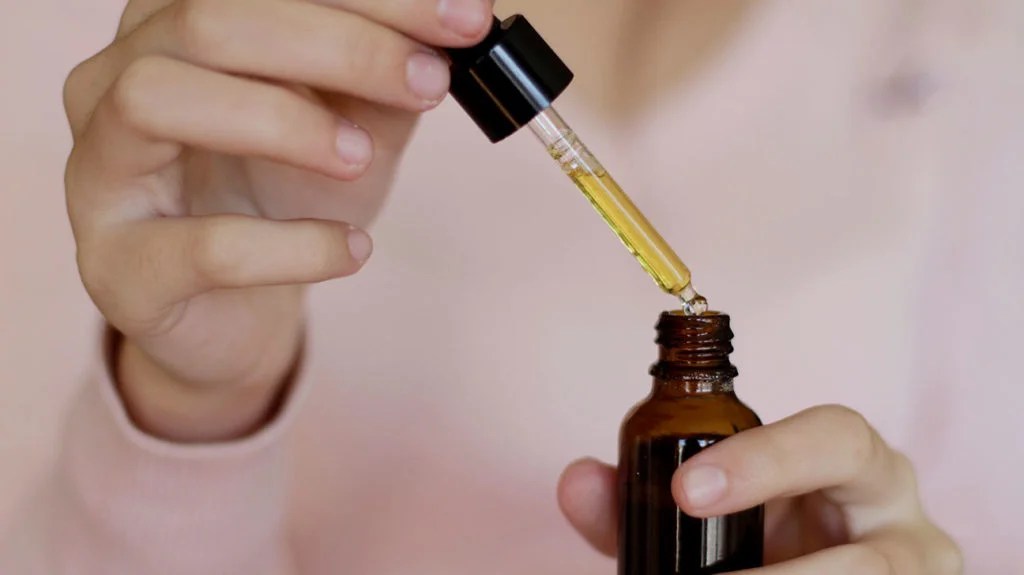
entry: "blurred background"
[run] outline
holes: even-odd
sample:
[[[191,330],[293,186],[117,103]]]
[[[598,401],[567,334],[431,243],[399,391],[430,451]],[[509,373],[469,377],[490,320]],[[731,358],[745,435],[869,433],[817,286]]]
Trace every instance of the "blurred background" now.
[[[15,503],[23,498],[51,456],[65,407],[95,359],[98,320],[76,274],[74,245],[64,213],[63,165],[72,143],[62,110],[62,85],[67,72],[78,62],[110,41],[124,3],[102,0],[93,2],[52,1],[4,4],[0,9],[0,73],[5,87],[0,98],[0,322],[0,504],[0,524],[5,528]]]
[[[988,553],[972,559],[973,573],[1009,573],[1024,567],[1012,548],[1012,511],[1023,508],[1019,372],[1012,361],[1020,347],[1024,162],[1024,73],[1024,11],[1011,0],[822,2],[795,7],[782,0],[718,2],[672,38],[671,49],[644,53],[645,29],[625,27],[630,11],[694,8],[699,2],[561,0],[557,2],[499,1],[499,12],[525,11],[576,70],[578,80],[560,107],[655,222],[682,222],[661,229],[696,271],[698,286],[740,320],[737,357],[742,395],[769,421],[815,403],[846,403],[864,412],[895,445],[911,453],[921,470],[923,490],[942,522],[970,547]],[[450,101],[426,119],[403,170],[393,206],[375,231],[378,252],[366,273],[344,284],[316,289],[312,304],[319,314],[313,344],[318,357],[391,337],[395,323],[413,317],[440,348],[425,350],[414,340],[388,351],[373,347],[344,366],[351,393],[374,393],[395,357],[420,368],[423,381],[453,380],[451,389],[402,412],[413,421],[456,408],[446,433],[479,432],[474,446],[500,464],[497,444],[528,469],[504,478],[509,507],[544,507],[543,528],[559,534],[555,542],[576,541],[558,521],[550,493],[553,478],[568,459],[588,453],[612,460],[619,417],[647,391],[645,369],[654,355],[651,327],[665,303],[527,135],[491,149]],[[0,408],[0,532],[53,459],[64,411],[79,385],[98,366],[98,319],[79,282],[64,207],[62,172],[71,141],[61,107],[61,85],[71,67],[109,43],[124,3],[110,0],[40,0],[0,6]],[[495,362],[509,350],[524,350],[524,364],[507,366],[531,393],[486,386]],[[325,390],[308,421],[330,418],[342,392]],[[462,319],[428,305],[458,286]],[[486,430],[492,425],[523,426],[513,449]],[[522,194],[487,195],[512,178],[522,178]],[[322,326],[337,323],[363,326],[361,334],[343,335]],[[492,324],[504,326],[506,340],[480,341]],[[697,219],[665,198],[685,193]],[[619,59],[618,68],[592,65],[598,58]],[[949,333],[964,334],[953,346],[939,340]],[[356,436],[381,422],[368,419]],[[316,438],[312,423],[299,435]]]

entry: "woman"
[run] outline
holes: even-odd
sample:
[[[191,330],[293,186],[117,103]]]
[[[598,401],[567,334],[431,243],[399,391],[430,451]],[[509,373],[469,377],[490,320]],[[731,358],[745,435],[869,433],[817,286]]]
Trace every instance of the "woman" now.
[[[448,91],[448,67],[429,46],[467,46],[482,38],[492,6],[484,0],[142,1],[129,2],[114,42],[69,75],[64,101],[76,144],[67,167],[68,204],[83,282],[109,325],[106,368],[86,387],[70,418],[61,462],[27,523],[8,542],[5,573],[326,573],[344,570],[376,572],[608,572],[606,562],[568,540],[547,496],[557,467],[582,450],[611,450],[618,417],[645,392],[642,369],[652,356],[649,327],[665,302],[652,290],[569,189],[525,137],[491,149],[455,108],[432,114],[415,141],[422,148],[402,159],[419,114],[437,107]],[[992,402],[953,393],[975,382],[1011,394],[1009,358],[992,353],[1019,332],[1020,307],[993,307],[1003,295],[970,290],[1021,284],[1006,252],[989,251],[984,266],[949,248],[971,240],[971,255],[1020,235],[1008,219],[970,219],[958,204],[969,189],[976,210],[999,215],[1020,206],[1007,192],[1022,173],[1007,160],[1021,139],[1003,120],[1019,120],[1020,86],[995,73],[988,58],[1021,49],[980,40],[964,49],[960,15],[943,3],[914,15],[884,2],[789,5],[746,2],[578,2],[514,6],[528,14],[577,71],[583,100],[565,100],[597,151],[697,271],[698,287],[737,319],[741,392],[762,414],[777,422],[724,443],[686,463],[672,485],[678,504],[690,514],[715,515],[770,501],[769,574],[838,573],[954,574],[963,571],[957,545],[924,511],[908,458],[881,440],[881,428],[922,464],[930,508],[971,550],[971,567],[994,570],[1020,565],[1007,534],[1014,522],[983,514],[1014,495],[1009,480],[974,475],[1005,460],[1005,449],[961,438],[980,420],[987,438],[1011,431]],[[583,538],[604,555],[614,554],[613,469],[589,458],[565,469],[558,491],[562,511]],[[383,220],[376,268],[360,274],[373,249],[367,231],[392,187],[411,187]],[[994,101],[979,112],[956,87],[967,80]],[[967,109],[978,131],[965,153],[956,139]],[[318,293],[307,313],[306,285],[350,276]],[[1011,18],[993,17],[984,35],[1001,38]],[[840,402],[870,408],[873,425],[851,408],[806,405]],[[948,497],[966,486],[988,492],[961,503]],[[963,340],[963,332],[986,333],[990,346]],[[1020,9],[993,1],[987,15]]]

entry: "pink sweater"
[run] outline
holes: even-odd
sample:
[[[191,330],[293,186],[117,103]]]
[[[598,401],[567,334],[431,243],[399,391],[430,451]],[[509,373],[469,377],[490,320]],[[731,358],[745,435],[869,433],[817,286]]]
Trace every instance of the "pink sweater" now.
[[[427,118],[402,170],[392,205],[374,232],[378,253],[360,276],[313,291],[309,359],[299,385],[278,420],[252,438],[228,445],[180,446],[146,437],[131,426],[103,368],[87,381],[67,417],[57,462],[15,519],[0,546],[0,575],[30,575],[427,573],[555,574],[611,573],[614,565],[585,548],[559,515],[554,502],[555,478],[569,459],[590,454],[613,460],[620,416],[647,391],[654,321],[666,302],[526,133],[492,148],[451,104]],[[623,49],[598,32],[571,36],[566,17],[589,0],[524,7],[541,30],[563,30],[555,42],[580,79],[559,107],[695,270],[697,286],[736,319],[738,391],[768,421],[816,403],[841,402],[863,411],[892,443],[915,459],[928,509],[964,545],[971,575],[1024,573],[1019,524],[1024,508],[1019,343],[1024,340],[1024,227],[1024,83],[1020,81],[1022,4],[1009,0],[962,3],[935,0],[928,18],[910,34],[898,27],[894,2],[759,3],[727,33],[729,43],[682,76],[678,54],[694,52],[686,34],[666,34],[626,83],[606,65]],[[625,30],[618,3],[608,2],[588,15],[593,31]],[[17,385],[39,385],[27,371]]]

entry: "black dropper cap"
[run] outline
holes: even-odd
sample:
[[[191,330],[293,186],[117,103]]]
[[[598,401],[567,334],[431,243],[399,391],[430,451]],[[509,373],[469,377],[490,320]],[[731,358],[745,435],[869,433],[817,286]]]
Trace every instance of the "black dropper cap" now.
[[[451,94],[493,143],[499,142],[533,120],[538,114],[547,109],[572,81],[573,73],[526,19],[519,14],[502,21],[495,17],[490,32],[480,44],[467,48],[445,50],[451,61]]]

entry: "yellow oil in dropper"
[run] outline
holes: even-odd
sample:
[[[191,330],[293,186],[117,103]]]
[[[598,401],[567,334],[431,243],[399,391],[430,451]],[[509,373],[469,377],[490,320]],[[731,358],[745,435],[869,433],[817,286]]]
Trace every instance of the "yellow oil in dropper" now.
[[[681,300],[684,312],[688,315],[701,315],[708,310],[708,302],[692,286],[690,270],[634,204],[621,188],[553,108],[548,108],[530,123],[531,129],[546,146],[550,154],[587,198],[595,209],[661,289]]]

